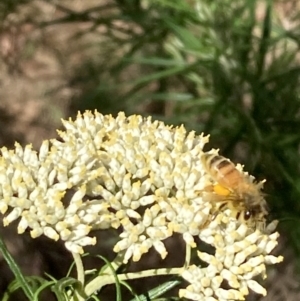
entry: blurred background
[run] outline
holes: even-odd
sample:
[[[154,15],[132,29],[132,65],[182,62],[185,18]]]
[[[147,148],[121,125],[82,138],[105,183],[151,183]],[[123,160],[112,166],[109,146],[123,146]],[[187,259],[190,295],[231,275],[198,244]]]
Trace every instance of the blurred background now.
[[[23,145],[31,143],[37,150],[43,140],[57,137],[55,130],[61,128],[61,118],[75,117],[78,110],[95,109],[104,114],[117,114],[120,110],[130,114],[150,115],[168,124],[179,125],[184,124],[187,129],[210,134],[210,143],[207,148],[219,148],[221,154],[229,158],[234,162],[244,164],[247,171],[259,180],[266,179],[265,190],[272,217],[280,219],[281,242],[276,252],[285,255],[285,262],[270,270],[268,279],[269,295],[264,298],[254,295],[248,300],[300,300],[299,272],[300,268],[300,148],[300,0],[214,0],[87,0],[38,1],[34,0],[1,0],[0,8],[0,145],[12,148],[16,140]],[[1,224],[0,232],[16,260],[28,275],[41,275],[46,272],[58,278],[65,275],[71,260],[64,248],[43,238],[33,240],[25,235],[18,236],[13,226],[4,229]],[[0,296],[13,278],[6,264],[0,255]],[[14,300],[23,300],[21,295],[16,295]],[[52,300],[50,295],[44,300]],[[154,256],[151,261],[158,259]]]

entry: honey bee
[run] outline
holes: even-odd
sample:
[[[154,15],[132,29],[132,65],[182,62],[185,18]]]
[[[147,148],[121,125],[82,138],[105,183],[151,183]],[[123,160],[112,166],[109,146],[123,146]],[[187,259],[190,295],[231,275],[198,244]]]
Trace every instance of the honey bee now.
[[[266,219],[268,212],[267,204],[261,191],[262,182],[260,183],[255,183],[250,177],[238,170],[232,162],[224,157],[216,154],[203,153],[201,159],[203,166],[214,184],[206,187],[205,191],[210,191],[209,198],[215,205],[213,214],[226,209],[230,209],[234,217],[239,221],[245,223],[251,228],[263,230],[265,229]]]

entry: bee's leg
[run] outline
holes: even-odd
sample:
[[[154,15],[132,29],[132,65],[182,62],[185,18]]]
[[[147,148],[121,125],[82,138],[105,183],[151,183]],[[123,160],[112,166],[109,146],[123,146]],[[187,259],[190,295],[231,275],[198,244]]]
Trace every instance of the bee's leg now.
[[[205,222],[204,223],[200,228],[203,229],[207,228],[207,227],[216,217],[220,212],[219,207],[222,206],[223,203],[221,202],[224,202],[224,196],[217,195],[216,193],[212,191],[208,192],[206,191],[202,191],[202,198],[204,202],[207,202],[211,204],[211,208],[208,216]]]
[[[203,200],[212,204],[212,207],[206,222],[201,226],[201,230],[207,227],[216,217],[219,213],[220,212],[220,208],[226,207],[226,206],[228,202],[223,200],[232,193],[231,192],[231,191],[224,187],[218,184],[213,184],[205,186],[202,190],[196,191],[201,195]]]

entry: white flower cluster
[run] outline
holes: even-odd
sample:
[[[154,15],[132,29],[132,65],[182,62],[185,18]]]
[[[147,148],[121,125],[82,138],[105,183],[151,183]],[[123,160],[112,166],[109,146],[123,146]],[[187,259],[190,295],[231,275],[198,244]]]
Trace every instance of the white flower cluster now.
[[[198,191],[201,187],[203,173],[198,157],[207,138],[189,133],[182,127],[174,129],[160,122],[134,115],[127,118],[122,112],[115,118],[97,113],[86,112],[78,115],[75,121],[63,121],[66,130],[58,133],[64,142],[56,140],[44,141],[38,153],[32,150],[30,144],[23,149],[18,143],[14,150],[1,149],[0,168],[0,210],[2,214],[9,212],[4,218],[4,226],[19,218],[18,232],[23,233],[27,228],[31,228],[31,236],[36,237],[43,234],[55,240],[62,239],[70,251],[83,253],[82,246],[96,243],[95,239],[87,236],[92,229],[102,229],[124,227],[121,239],[115,247],[115,251],[127,250],[125,261],[132,257],[135,261],[153,245],[164,257],[166,252],[161,241],[170,236],[175,232],[181,232],[189,243],[193,244],[192,236],[199,234],[200,225],[206,220],[210,207],[203,203]]]
[[[211,245],[215,248],[214,254],[210,254],[198,251],[198,256],[202,261],[207,263],[207,267],[198,267],[194,265],[189,266],[183,273],[182,277],[191,284],[186,288],[180,291],[180,296],[195,300],[217,301],[234,300],[245,300],[245,296],[249,294],[249,288],[259,294],[266,295],[266,291],[254,278],[259,275],[266,279],[266,265],[278,263],[284,259],[281,256],[277,257],[268,254],[274,249],[277,244],[278,233],[274,233],[270,235],[262,234],[259,230],[253,231],[244,224],[239,224],[231,217],[229,212],[225,212],[220,214],[211,222],[207,228],[202,231],[199,237],[204,242]],[[230,289],[224,287],[225,282]]]
[[[264,272],[265,263],[279,262],[282,258],[274,258],[268,255],[275,245],[277,234],[269,236],[256,232],[249,234],[252,230],[234,220],[217,223],[219,216],[212,219],[211,209],[213,204],[204,200],[199,192],[207,185],[209,179],[199,159],[202,149],[208,138],[185,130],[183,126],[174,128],[163,123],[136,115],[127,117],[121,112],[116,118],[98,113],[87,112],[73,120],[63,121],[65,131],[58,132],[63,141],[56,140],[44,141],[38,153],[32,150],[30,145],[23,148],[17,143],[14,150],[1,149],[0,166],[0,212],[4,215],[4,226],[19,218],[18,232],[23,233],[28,227],[33,238],[44,234],[54,240],[62,239],[69,250],[75,253],[83,253],[83,246],[96,244],[96,239],[89,236],[91,230],[97,229],[122,228],[120,239],[114,247],[114,252],[124,252],[124,263],[131,259],[137,261],[153,246],[163,259],[168,255],[163,241],[175,233],[180,233],[187,244],[192,247],[196,246],[194,239],[197,235],[203,241],[214,246],[217,252],[212,255],[199,253],[202,260],[211,262],[207,268],[190,267],[183,276],[191,283],[190,287],[182,291],[183,295],[192,299],[197,295],[209,296],[221,300],[243,300],[237,298],[247,294],[246,287],[264,293],[250,278]],[[220,279],[226,279],[233,289],[221,294]],[[200,274],[202,280],[196,285],[195,280]],[[219,288],[208,294],[207,289]]]

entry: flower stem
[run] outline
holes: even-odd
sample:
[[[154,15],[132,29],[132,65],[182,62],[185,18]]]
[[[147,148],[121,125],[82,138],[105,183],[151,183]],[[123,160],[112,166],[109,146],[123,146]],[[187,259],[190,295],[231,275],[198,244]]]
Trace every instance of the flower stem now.
[[[129,280],[142,278],[154,276],[165,275],[181,275],[183,271],[184,268],[164,268],[160,269],[155,269],[138,272],[132,273],[127,273],[118,275],[118,279],[121,281],[122,280]],[[85,288],[85,293],[87,296],[91,296],[94,292],[99,291],[103,286],[114,283],[115,279],[114,275],[103,275],[103,274],[93,279],[90,283],[89,282]]]
[[[33,300],[34,293],[33,292],[31,288],[27,282],[19,267],[9,252],[2,238],[0,236],[0,249],[3,256],[9,266],[11,270],[14,274],[16,279],[20,285],[23,291],[29,300]]]

